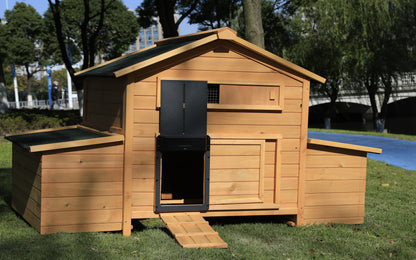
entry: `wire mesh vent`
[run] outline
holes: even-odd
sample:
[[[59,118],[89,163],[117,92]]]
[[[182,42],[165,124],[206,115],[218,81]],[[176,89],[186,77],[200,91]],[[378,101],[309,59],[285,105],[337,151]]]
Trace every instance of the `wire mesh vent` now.
[[[219,104],[219,84],[208,84],[208,103],[212,103]]]

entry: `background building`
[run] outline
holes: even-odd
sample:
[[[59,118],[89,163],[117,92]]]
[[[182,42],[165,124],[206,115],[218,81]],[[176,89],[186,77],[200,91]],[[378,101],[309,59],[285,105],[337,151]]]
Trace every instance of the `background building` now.
[[[154,17],[155,24],[151,25],[151,26],[146,28],[140,27],[138,36],[137,37],[136,42],[129,46],[129,48],[126,54],[151,46],[157,41],[163,38],[163,30],[158,17],[156,17],[155,19]],[[175,21],[178,20],[178,16],[179,15],[175,14]],[[178,27],[178,33],[181,33],[179,32],[179,28]],[[130,11],[134,12],[134,9]]]

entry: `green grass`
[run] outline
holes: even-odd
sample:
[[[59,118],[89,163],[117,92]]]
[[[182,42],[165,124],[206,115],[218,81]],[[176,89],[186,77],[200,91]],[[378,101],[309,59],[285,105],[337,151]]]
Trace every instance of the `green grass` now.
[[[112,232],[40,235],[10,209],[11,175],[11,144],[0,139],[0,259],[158,259],[385,259],[389,258],[402,259],[416,259],[416,171],[410,171],[369,160],[367,182],[365,223],[361,225],[320,225],[291,228],[274,217],[252,218],[208,218],[213,227],[228,244],[229,249],[182,249],[170,235],[161,221],[157,219],[135,220],[132,237],[123,237],[121,232]]]
[[[387,133],[370,132],[358,131],[349,130],[331,129],[311,128],[310,128],[308,130],[312,131],[325,132],[341,133],[346,134],[353,134],[366,135],[377,136],[386,137],[404,140],[416,141],[416,135],[393,134]]]

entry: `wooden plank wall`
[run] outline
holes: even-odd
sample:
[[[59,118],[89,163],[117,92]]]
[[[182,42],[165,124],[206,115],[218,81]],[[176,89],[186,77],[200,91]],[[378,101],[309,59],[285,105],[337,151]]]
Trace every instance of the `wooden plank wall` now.
[[[38,153],[30,153],[13,143],[12,162],[13,160],[12,177],[12,207],[33,227],[40,232],[41,206],[41,155]]]
[[[84,84],[85,88],[84,95],[84,111],[83,124],[96,129],[104,131],[108,131],[112,128],[120,129],[123,128],[123,114],[124,86],[123,88],[124,81],[120,79],[106,78],[94,78],[92,79],[87,79]]]
[[[280,73],[258,60],[251,60],[245,55],[254,55],[250,53],[244,53],[240,54],[232,51],[228,53],[210,51],[143,80],[140,75],[131,74],[129,79],[134,89],[134,114],[132,122],[127,126],[134,128],[132,140],[126,140],[126,142],[133,142],[133,173],[132,218],[158,217],[153,214],[154,204],[155,136],[159,130],[159,114],[156,109],[157,99],[157,86],[160,80],[205,80],[211,83],[232,83],[239,82],[272,85],[284,85],[285,89],[284,107],[282,112],[252,111],[208,111],[208,134],[278,135],[282,136],[281,153],[281,172],[280,203],[281,209],[293,209],[296,215],[297,208],[300,136],[302,95],[302,80],[284,73]],[[266,171],[265,192],[268,201],[272,198],[272,188],[271,183],[275,183],[271,167],[274,150],[271,145],[266,145]],[[214,191],[217,187],[210,185]]]
[[[61,232],[85,232],[100,231],[121,230],[122,216],[123,159],[123,145],[102,145],[91,148],[78,148],[67,151],[44,154],[42,158],[42,172],[41,181],[42,189],[41,196],[42,200],[41,207],[41,234]]]
[[[132,218],[138,218],[159,217],[153,213],[154,209],[155,169],[156,134],[159,132],[159,113],[156,109],[156,79],[148,79],[134,84],[133,115],[133,120],[130,121],[128,126],[133,128],[132,140],[126,140],[126,142],[132,142],[132,178]]]
[[[249,203],[259,203],[263,202],[264,196],[264,172],[261,172],[260,166],[264,157],[264,145],[259,141],[243,140],[237,143],[233,140],[224,140],[218,141],[213,138],[211,148],[210,177],[210,209],[214,208],[218,205]]]
[[[364,209],[366,178],[366,168],[367,160],[365,152],[308,144],[306,164],[305,192],[304,203],[304,224],[336,223],[357,224],[363,223],[364,219]]]

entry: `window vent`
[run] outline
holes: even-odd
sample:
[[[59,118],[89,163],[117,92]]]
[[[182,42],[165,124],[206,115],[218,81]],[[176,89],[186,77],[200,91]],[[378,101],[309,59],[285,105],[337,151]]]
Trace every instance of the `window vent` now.
[[[219,103],[219,84],[208,84],[208,103],[220,104]]]

